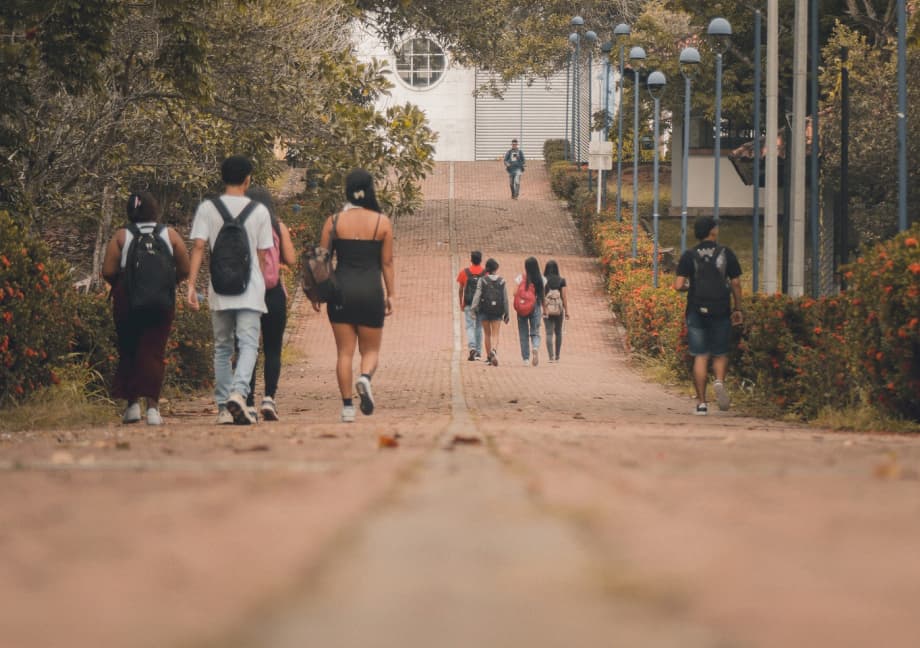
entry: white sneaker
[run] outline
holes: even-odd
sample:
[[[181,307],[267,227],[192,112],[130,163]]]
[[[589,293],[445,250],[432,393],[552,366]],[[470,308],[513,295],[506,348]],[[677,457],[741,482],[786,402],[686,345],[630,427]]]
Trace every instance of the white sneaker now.
[[[532,366],[536,367],[539,363],[538,349],[534,348],[531,354]]]
[[[260,408],[260,410],[263,420],[270,421],[278,421],[279,418],[275,403],[272,397],[265,396],[262,401]]]
[[[233,423],[237,425],[249,425],[255,423],[249,410],[246,404],[246,399],[240,393],[234,392],[229,395],[226,403],[226,407],[233,419]]]
[[[163,420],[158,409],[156,408],[148,408],[146,414],[147,424],[156,426],[163,425]]]
[[[247,411],[253,423],[257,423],[259,421],[259,417],[258,412],[254,406],[247,406]]]
[[[724,385],[722,381],[715,381],[713,386],[717,401],[718,406],[721,411],[726,411],[729,409],[731,401],[730,395],[727,389]]]
[[[354,422],[356,417],[356,411],[355,406],[351,405],[349,406],[343,406],[341,412],[341,421],[348,423]]]
[[[530,367],[531,365],[531,360],[529,359],[524,359],[523,362],[523,366],[526,367]]]
[[[695,415],[700,416],[706,416],[708,413],[708,407],[706,403],[698,403],[695,410]]]
[[[371,388],[371,381],[366,377],[361,375],[356,384],[356,390],[359,396],[360,401],[359,405],[361,412],[365,415],[370,415],[373,413],[375,405]]]
[[[233,417],[225,407],[221,407],[220,406],[216,423],[219,425],[233,424],[234,420]]]
[[[141,412],[139,402],[131,402],[124,411],[122,422],[124,424],[138,423],[141,419]]]

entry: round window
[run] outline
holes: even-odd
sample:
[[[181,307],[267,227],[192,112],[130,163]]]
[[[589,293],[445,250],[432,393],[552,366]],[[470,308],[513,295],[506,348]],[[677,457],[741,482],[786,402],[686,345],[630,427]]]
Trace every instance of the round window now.
[[[423,89],[433,86],[443,75],[446,68],[446,56],[441,47],[431,40],[423,38],[414,38],[403,43],[395,52],[397,74],[405,83],[414,88]]]

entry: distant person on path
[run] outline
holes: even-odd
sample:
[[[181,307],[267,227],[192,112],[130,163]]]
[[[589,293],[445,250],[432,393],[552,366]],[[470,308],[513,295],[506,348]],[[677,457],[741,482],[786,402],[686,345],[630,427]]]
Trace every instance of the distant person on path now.
[[[277,217],[270,191],[263,187],[250,187],[246,193],[247,197],[262,203],[269,211],[274,245],[267,251],[264,278],[266,287],[265,304],[268,311],[261,316],[262,347],[264,356],[264,393],[259,412],[264,420],[271,421],[279,420],[275,397],[280,376],[283,338],[286,325],[287,307],[287,294],[281,274],[281,265],[292,266],[296,263],[296,253],[288,228]],[[254,408],[256,374],[253,370],[247,404],[250,409]]]
[[[146,397],[146,422],[151,425],[161,425],[163,421],[158,406],[165,370],[165,349],[171,330],[175,312],[175,285],[189,275],[189,256],[184,242],[175,230],[159,223],[160,212],[158,203],[148,191],[132,193],[127,202],[128,225],[115,233],[106,249],[102,270],[103,277],[112,287],[113,312],[119,358],[113,383],[112,396],[128,400],[122,423],[135,423],[141,420],[140,397]]]
[[[562,341],[563,321],[569,319],[570,313],[567,299],[566,282],[565,278],[561,276],[557,262],[549,259],[544,268],[545,292],[544,308],[543,312],[546,334],[546,345],[550,362],[559,362]]]
[[[266,313],[264,273],[267,253],[274,245],[269,211],[264,205],[247,197],[246,193],[251,183],[252,163],[244,156],[231,156],[222,162],[221,173],[226,192],[221,196],[203,201],[198,207],[194,217],[191,234],[194,245],[191,256],[191,270],[189,279],[188,304],[194,310],[201,308],[195,287],[207,244],[210,251],[210,275],[208,297],[214,338],[215,398],[218,408],[218,424],[251,424],[256,422],[246,403],[250,390],[250,384],[258,353],[262,314]],[[235,370],[230,362],[237,344],[239,350]]]
[[[695,237],[701,242],[696,246],[684,252],[679,261],[674,287],[677,291],[688,291],[686,314],[689,352],[694,357],[692,375],[698,402],[695,413],[702,416],[708,413],[706,394],[709,360],[711,355],[715,377],[714,390],[719,408],[724,411],[730,408],[730,395],[724,383],[728,366],[728,357],[732,326],[741,326],[743,319],[740,277],[742,273],[737,257],[732,250],[717,243],[719,230],[717,221],[710,217],[700,217],[694,224]]]
[[[509,303],[505,280],[497,274],[499,263],[491,258],[486,261],[485,268],[485,274],[478,283],[471,306],[472,310],[482,322],[485,347],[487,353],[486,362],[493,366],[498,367],[498,359],[497,354],[501,323],[509,323]]]
[[[504,165],[509,176],[512,199],[518,199],[520,191],[521,176],[525,169],[525,157],[523,151],[518,148],[518,139],[512,139],[511,143],[511,147],[506,153],[504,157]]]
[[[545,296],[545,284],[544,279],[540,272],[538,261],[535,257],[528,257],[525,261],[525,272],[515,278],[517,286],[514,297],[514,308],[517,314],[518,329],[520,341],[521,355],[525,366],[537,366],[539,361],[540,330],[542,319],[543,304]]]
[[[464,313],[466,336],[468,347],[468,361],[481,360],[482,346],[482,323],[471,308],[473,298],[479,281],[484,272],[482,264],[482,254],[479,250],[470,252],[470,266],[460,271],[456,280],[459,285],[458,296],[461,309]]]
[[[367,416],[376,408],[370,382],[378,365],[385,316],[392,315],[395,296],[395,273],[393,255],[393,230],[390,220],[383,214],[377,200],[372,176],[364,169],[355,169],[348,174],[345,185],[346,202],[341,212],[327,218],[323,227],[320,246],[334,252],[336,259],[335,276],[339,293],[327,303],[327,313],[333,332],[337,349],[336,373],[343,404],[340,417],[343,422],[354,422],[356,413],[352,393],[353,360],[356,347],[360,353],[360,376],[354,386],[360,400],[360,411]],[[313,308],[319,311],[319,304],[315,303]]]

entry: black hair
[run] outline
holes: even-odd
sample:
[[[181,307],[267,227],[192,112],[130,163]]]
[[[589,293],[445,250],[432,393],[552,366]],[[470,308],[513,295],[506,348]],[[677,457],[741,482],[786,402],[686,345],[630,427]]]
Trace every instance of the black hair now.
[[[544,285],[543,278],[540,272],[538,261],[535,257],[528,257],[525,262],[526,281],[534,285],[535,286],[537,299],[542,299],[544,295]]]
[[[512,139],[511,142],[513,144],[518,143],[518,140],[516,139]]]
[[[373,178],[370,173],[363,169],[358,168],[351,171],[346,178],[345,187],[346,200],[350,203],[357,206],[377,212],[382,211],[377,200],[375,191]]]
[[[471,262],[475,265],[479,265],[482,261],[482,255],[481,251],[475,250],[471,252],[470,257]]]
[[[554,276],[559,276],[560,274],[559,268],[557,262],[551,259],[545,264],[543,274],[545,277]]]
[[[244,156],[235,155],[229,157],[224,160],[221,166],[221,176],[225,185],[234,186],[238,186],[243,184],[248,176],[250,176],[253,170],[252,162]]]
[[[139,191],[131,194],[128,198],[126,212],[128,220],[135,223],[140,222],[159,222],[160,207],[157,201],[151,193],[147,191]]]
[[[694,224],[694,232],[697,239],[701,241],[707,238],[712,230],[719,225],[718,224],[713,217],[704,216],[697,219]]]
[[[278,222],[274,207],[274,202],[271,194],[269,190],[262,186],[251,186],[246,192],[246,196],[255,201],[260,203],[266,207],[269,213],[272,227],[277,231],[279,229]]]
[[[499,265],[497,261],[493,258],[489,258],[485,264],[485,271],[489,274],[493,274],[499,269]]]

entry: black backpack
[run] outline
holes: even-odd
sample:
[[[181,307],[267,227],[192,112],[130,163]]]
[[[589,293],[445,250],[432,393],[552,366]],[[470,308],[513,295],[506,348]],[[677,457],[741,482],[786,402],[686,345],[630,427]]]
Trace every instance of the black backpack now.
[[[467,279],[465,284],[463,297],[465,306],[471,305],[473,300],[478,283],[482,276],[482,274],[473,274],[468,267],[465,271]]]
[[[694,276],[691,282],[692,302],[697,311],[704,316],[722,316],[730,314],[730,286],[726,274],[727,257],[726,248],[718,245],[714,247],[695,248],[693,252]]]
[[[176,266],[173,253],[161,235],[166,226],[158,223],[152,230],[144,232],[134,223],[130,223],[125,227],[133,236],[127,252],[124,277],[129,306],[133,310],[166,311],[175,308],[176,282]]]
[[[503,317],[505,310],[505,303],[504,301],[506,296],[503,282],[497,280],[483,279],[481,282],[481,292],[478,307],[479,314],[492,318]]]
[[[246,291],[250,279],[252,262],[248,236],[244,226],[247,218],[260,203],[251,200],[234,219],[220,198],[210,199],[224,220],[210,254],[210,261],[209,265],[211,282],[215,292],[221,295],[241,295]]]

